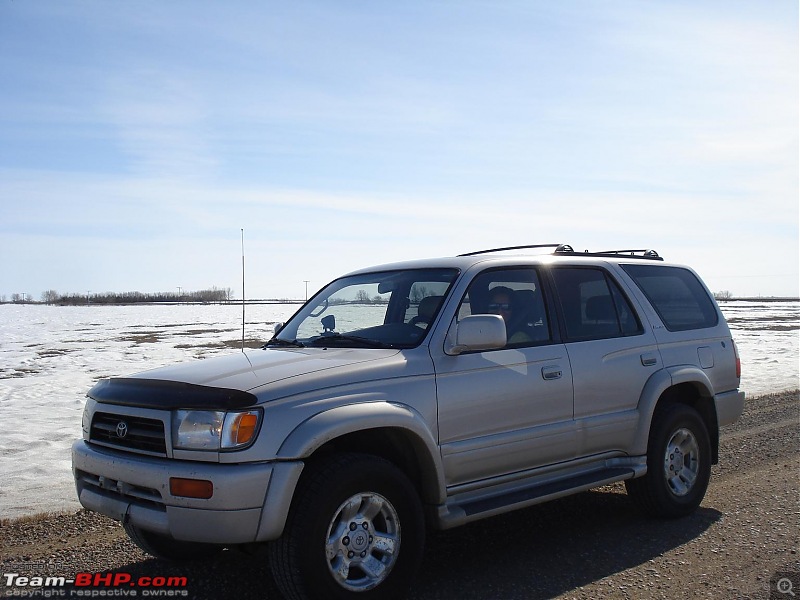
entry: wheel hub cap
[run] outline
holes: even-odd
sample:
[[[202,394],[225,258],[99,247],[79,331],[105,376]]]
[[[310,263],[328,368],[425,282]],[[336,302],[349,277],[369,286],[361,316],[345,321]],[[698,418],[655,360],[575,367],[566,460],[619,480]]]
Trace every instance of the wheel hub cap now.
[[[326,556],[330,571],[337,583],[346,589],[353,591],[364,591],[375,587],[387,578],[397,559],[400,542],[400,529],[399,520],[395,509],[387,499],[376,493],[364,493],[352,496],[339,506],[329,525],[326,546]]]
[[[683,428],[674,432],[667,445],[664,460],[664,474],[671,492],[677,496],[684,496],[690,492],[697,478],[699,467],[699,446],[694,436],[690,430]]]

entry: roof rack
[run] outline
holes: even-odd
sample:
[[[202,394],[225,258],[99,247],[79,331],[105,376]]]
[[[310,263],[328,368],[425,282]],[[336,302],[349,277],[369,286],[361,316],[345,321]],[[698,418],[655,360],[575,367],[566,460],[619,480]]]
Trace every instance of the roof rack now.
[[[607,256],[629,256],[629,257],[663,261],[663,259],[654,249],[625,249],[621,250],[609,250],[593,253],[594,255]]]
[[[524,245],[490,249],[470,252],[458,255],[462,257],[513,250],[545,248],[554,248],[553,255],[585,256],[598,257],[626,257],[638,259],[653,260],[663,261],[663,259],[654,249],[632,249],[608,250],[597,252],[590,252],[586,250],[583,252],[576,252],[569,244],[537,244],[535,245]]]
[[[571,246],[560,244],[537,244],[535,245],[524,245],[490,249],[471,252],[458,255],[462,257],[479,255],[482,254],[512,250],[544,248],[555,248],[554,252],[560,252],[562,248],[569,252],[574,252]]]
[[[591,252],[587,250],[583,252],[576,252],[567,246],[564,249],[558,248],[553,254],[564,254],[572,256],[611,257],[617,258],[624,257],[638,259],[663,261],[663,259],[655,250],[649,249],[635,249],[607,250],[596,252]]]

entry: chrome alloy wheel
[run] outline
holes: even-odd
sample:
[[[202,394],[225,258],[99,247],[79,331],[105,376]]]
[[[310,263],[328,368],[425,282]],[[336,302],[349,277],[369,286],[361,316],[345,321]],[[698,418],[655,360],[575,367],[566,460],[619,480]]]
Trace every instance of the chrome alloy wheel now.
[[[354,591],[364,591],[375,587],[385,580],[397,560],[401,536],[399,519],[396,510],[386,498],[377,493],[367,492],[354,495],[341,504],[336,511],[328,528],[325,550],[329,569],[336,582],[344,588]]]
[[[677,496],[684,496],[690,492],[697,478],[700,466],[699,445],[690,429],[682,428],[674,432],[667,445],[664,460],[664,474],[668,485],[673,494]]]

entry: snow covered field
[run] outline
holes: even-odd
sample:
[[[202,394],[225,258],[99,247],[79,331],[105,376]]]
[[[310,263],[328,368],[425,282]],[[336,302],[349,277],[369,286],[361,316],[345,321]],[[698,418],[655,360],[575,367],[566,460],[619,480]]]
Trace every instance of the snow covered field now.
[[[86,391],[101,377],[121,376],[161,365],[237,351],[241,343],[241,306],[231,305],[113,306],[63,307],[33,305],[0,305],[0,518],[10,518],[46,511],[78,509],[70,468],[70,445],[80,434],[80,423]],[[740,351],[743,367],[742,387],[750,396],[798,388],[798,362],[800,354],[800,302],[743,302],[723,302],[721,308],[728,318]],[[299,307],[295,305],[248,305],[246,335],[249,346],[270,338],[275,322],[286,320]]]

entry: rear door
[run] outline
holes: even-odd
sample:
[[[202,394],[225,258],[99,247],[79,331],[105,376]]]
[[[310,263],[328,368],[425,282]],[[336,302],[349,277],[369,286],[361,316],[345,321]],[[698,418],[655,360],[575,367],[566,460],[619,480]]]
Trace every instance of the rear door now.
[[[654,372],[662,368],[662,361],[652,329],[644,326],[634,309],[634,304],[609,271],[602,267],[576,266],[555,266],[550,270],[560,310],[560,325],[573,373],[574,397],[574,415],[577,434],[577,450],[581,457],[605,452],[624,453],[630,448],[638,421],[637,407],[644,385]]]

